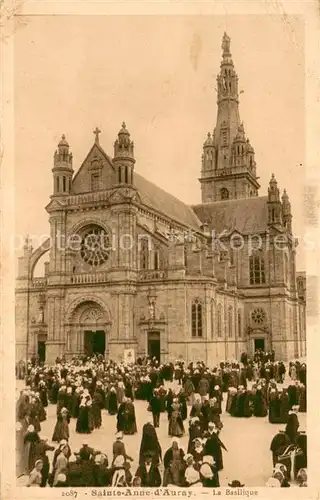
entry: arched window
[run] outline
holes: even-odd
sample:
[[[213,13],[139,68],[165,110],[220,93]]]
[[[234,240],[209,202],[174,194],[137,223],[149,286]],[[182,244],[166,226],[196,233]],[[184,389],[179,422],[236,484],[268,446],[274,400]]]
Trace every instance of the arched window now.
[[[242,336],[242,319],[241,310],[238,310],[238,337],[241,338]]]
[[[250,256],[249,260],[249,264],[250,284],[253,285],[259,284],[263,284],[266,282],[265,277],[265,265],[263,256],[259,254],[254,254]]]
[[[191,312],[192,316],[191,320],[192,326],[192,337],[202,337],[202,306],[198,299],[196,299],[192,304],[192,308]]]
[[[273,223],[275,220],[275,210],[276,209],[272,208],[272,216],[271,217]]]
[[[141,270],[145,270],[149,269],[149,244],[148,239],[144,238],[140,240],[140,268]]]
[[[122,182],[122,174],[121,176],[122,172],[122,167],[120,166],[118,170],[118,181],[120,185]]]
[[[128,181],[128,168],[129,167],[125,166],[125,182],[127,185]]]
[[[228,334],[229,338],[233,337],[233,310],[231,306],[230,306],[228,310]]]
[[[63,192],[67,191],[66,190],[66,178],[67,177],[63,176]]]
[[[224,188],[222,188],[220,192],[221,196],[221,199],[224,200],[229,198],[229,193],[228,189]]]
[[[251,155],[249,160],[250,166],[252,166],[253,162],[252,161],[252,157]]]
[[[213,299],[211,301],[210,314],[210,318],[211,334],[211,338],[215,337],[214,336],[215,324],[215,303]]]
[[[154,270],[159,270],[160,266],[160,254],[159,249],[155,249],[154,254]]]
[[[220,338],[222,337],[222,307],[220,303],[217,307],[217,337]]]
[[[60,189],[59,178],[58,176],[56,179],[56,190],[58,193]]]

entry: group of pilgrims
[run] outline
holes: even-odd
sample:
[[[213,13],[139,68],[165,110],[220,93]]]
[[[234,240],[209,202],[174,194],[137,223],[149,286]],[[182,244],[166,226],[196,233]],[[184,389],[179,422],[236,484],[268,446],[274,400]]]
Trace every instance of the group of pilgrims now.
[[[181,360],[160,365],[155,359],[139,358],[134,364],[116,363],[100,356],[75,358],[71,360],[57,359],[54,366],[41,365],[34,360],[25,367],[25,387],[20,393],[16,407],[17,477],[27,475],[27,486],[77,487],[96,486],[125,487],[220,487],[219,473],[223,468],[223,452],[230,452],[222,440],[224,424],[222,420],[225,412],[234,418],[268,417],[269,422],[285,424],[285,430],[277,432],[270,445],[273,470],[265,486],[287,487],[291,484],[307,486],[307,451],[306,434],[299,431],[298,413],[306,412],[306,364],[298,361],[291,362],[287,368],[283,362],[275,362],[272,356],[257,352],[252,360],[243,352],[240,361],[223,362],[211,369],[201,362],[187,364]],[[90,448],[88,436],[102,425],[102,411],[115,417],[115,435],[111,457],[102,451]],[[134,403],[137,399],[145,401],[149,417],[142,427],[138,467],[133,475],[132,469],[134,459],[127,454],[124,436],[136,434],[138,430]],[[41,425],[47,418],[47,406],[56,405],[56,423],[50,440],[41,435]],[[157,435],[161,413],[167,414],[167,431],[172,440],[170,448],[163,451]],[[83,434],[83,446],[77,451],[71,450],[69,425],[72,418],[76,420],[76,433]],[[188,435],[188,447],[184,450],[178,439]],[[229,487],[243,487],[242,482],[236,479],[229,483]],[[287,374],[290,382],[286,388],[282,385]],[[47,452],[54,452],[51,465]]]

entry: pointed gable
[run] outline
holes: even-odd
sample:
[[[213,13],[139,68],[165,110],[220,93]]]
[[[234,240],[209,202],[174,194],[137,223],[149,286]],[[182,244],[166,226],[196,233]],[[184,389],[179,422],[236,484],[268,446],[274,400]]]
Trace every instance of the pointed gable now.
[[[92,191],[93,184],[95,181],[95,190],[111,188],[114,183],[114,169],[111,158],[107,155],[99,144],[95,142],[89,152],[75,176],[72,183],[72,194],[78,194]]]

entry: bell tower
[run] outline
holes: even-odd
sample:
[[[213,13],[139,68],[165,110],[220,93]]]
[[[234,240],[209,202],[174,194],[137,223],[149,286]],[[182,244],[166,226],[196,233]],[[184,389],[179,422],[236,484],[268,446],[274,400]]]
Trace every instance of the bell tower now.
[[[200,180],[202,193],[202,203],[230,199],[245,198],[258,195],[258,191],[260,187],[256,173],[256,167],[254,150],[245,134],[244,126],[240,119],[239,106],[238,76],[235,70],[230,48],[231,42],[230,38],[225,32],[222,41],[222,60],[220,66],[220,72],[217,77],[217,115],[216,126],[212,136],[208,133],[208,138],[203,146],[202,167]]]
[[[122,127],[114,144],[114,154],[113,163],[115,167],[116,173],[116,183],[120,185],[128,185],[132,186],[134,181],[133,176],[135,160],[134,157],[134,144],[130,138],[130,134],[127,129],[125,124],[123,121]]]
[[[61,139],[58,145],[58,149],[54,152],[54,165],[52,170],[54,183],[53,190],[53,196],[59,196],[68,195],[71,190],[73,172],[72,163],[72,154],[69,150],[69,145],[64,134],[63,134]]]

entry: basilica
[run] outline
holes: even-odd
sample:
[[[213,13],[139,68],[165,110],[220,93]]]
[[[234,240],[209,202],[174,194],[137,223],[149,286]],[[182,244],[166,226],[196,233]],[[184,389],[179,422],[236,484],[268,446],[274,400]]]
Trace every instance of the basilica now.
[[[240,119],[238,80],[230,49],[230,39],[225,32],[222,42],[222,58],[217,79],[217,119],[213,133],[208,133],[204,143],[200,177],[201,203],[194,206],[187,205],[139,175],[139,165],[135,163],[134,143],[124,122],[114,143],[112,158],[101,146],[99,128],[94,130],[94,143],[80,166],[75,166],[68,141],[63,134],[53,157],[53,187],[51,199],[46,208],[49,215],[50,238],[34,250],[27,238],[19,264],[16,292],[16,361],[35,357],[50,364],[62,356],[69,358],[82,354],[100,353],[115,361],[132,360],[145,355],[155,356],[161,362],[183,359],[188,362],[201,360],[209,366],[225,359],[239,358],[244,350],[250,355],[257,349],[275,352],[275,359],[288,360],[306,355],[306,275],[296,271],[296,248],[298,243],[292,232],[292,216],[289,198],[285,190],[281,194],[274,175],[270,173],[270,181],[266,196],[260,196],[255,153]],[[36,264],[46,254],[44,277],[36,276]]]

